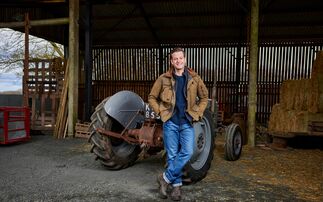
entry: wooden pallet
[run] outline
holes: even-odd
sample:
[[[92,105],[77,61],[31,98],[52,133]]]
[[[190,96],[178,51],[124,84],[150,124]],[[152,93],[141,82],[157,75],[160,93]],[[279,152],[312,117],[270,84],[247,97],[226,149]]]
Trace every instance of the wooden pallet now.
[[[90,123],[84,122],[86,123],[76,123],[75,128],[75,137],[81,138],[85,138],[88,139],[89,137],[89,133],[90,135],[89,129]]]

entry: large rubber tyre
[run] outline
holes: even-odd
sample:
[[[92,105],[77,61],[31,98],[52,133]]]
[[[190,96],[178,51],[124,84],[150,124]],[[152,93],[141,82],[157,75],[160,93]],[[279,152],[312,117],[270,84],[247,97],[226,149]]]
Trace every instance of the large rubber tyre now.
[[[239,124],[235,123],[231,123],[226,129],[225,142],[224,150],[225,148],[225,159],[229,161],[234,161],[240,158],[241,153],[242,149],[242,145],[243,141],[242,132],[240,127]]]
[[[100,161],[105,167],[111,170],[117,170],[125,168],[131,166],[136,161],[141,150],[139,145],[135,145],[129,144],[121,139],[106,136],[101,134],[96,131],[97,128],[102,128],[106,130],[109,130],[120,133],[124,128],[115,120],[109,116],[107,114],[104,109],[104,105],[109,98],[107,98],[100,103],[96,108],[95,112],[92,114],[91,119],[90,131],[91,133],[89,140],[93,145],[91,151],[96,155],[96,159]]]
[[[203,179],[206,175],[211,165],[214,155],[215,144],[214,141],[216,135],[215,130],[212,114],[209,110],[206,110],[203,117],[200,122],[194,124],[195,136],[195,148],[194,153],[191,159],[186,165],[184,169],[183,176],[183,181],[185,184],[189,184],[197,182]]]

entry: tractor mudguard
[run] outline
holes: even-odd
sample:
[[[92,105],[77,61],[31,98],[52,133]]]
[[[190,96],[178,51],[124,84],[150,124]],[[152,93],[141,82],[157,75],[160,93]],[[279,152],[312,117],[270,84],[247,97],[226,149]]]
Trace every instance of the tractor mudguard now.
[[[136,93],[129,91],[120,91],[109,98],[109,99],[104,105],[104,109],[106,113],[120,123],[123,127],[132,129],[136,128],[137,124],[143,122],[145,117],[144,116],[145,104],[141,97],[136,94]]]

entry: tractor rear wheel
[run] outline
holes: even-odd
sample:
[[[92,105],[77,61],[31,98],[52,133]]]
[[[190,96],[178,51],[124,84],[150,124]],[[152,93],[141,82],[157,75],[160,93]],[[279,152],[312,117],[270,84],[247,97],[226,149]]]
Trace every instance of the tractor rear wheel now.
[[[215,146],[214,141],[215,136],[216,136],[214,124],[211,111],[205,110],[203,118],[198,122],[194,123],[195,141],[195,146],[193,155],[190,160],[186,165],[184,169],[183,182],[187,184],[194,183],[199,181],[203,179],[206,175],[211,165],[213,159]]]
[[[96,108],[95,112],[91,115],[91,122],[90,129],[91,135],[89,141],[93,144],[91,151],[96,155],[96,159],[100,161],[104,166],[111,170],[117,170],[125,168],[133,165],[138,158],[138,156],[141,151],[139,145],[133,145],[129,144],[123,140],[118,138],[108,137],[96,131],[97,128],[101,128],[115,132],[119,133],[124,129],[122,125],[109,116],[107,114],[104,109],[104,104],[108,101],[109,97],[100,103]]]

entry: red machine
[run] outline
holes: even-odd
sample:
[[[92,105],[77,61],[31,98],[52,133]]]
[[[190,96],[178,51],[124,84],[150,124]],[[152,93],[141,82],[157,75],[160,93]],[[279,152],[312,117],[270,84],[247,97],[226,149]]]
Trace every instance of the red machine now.
[[[30,112],[29,108],[25,107],[0,107],[0,144],[6,144],[23,141],[26,141],[30,139]]]

